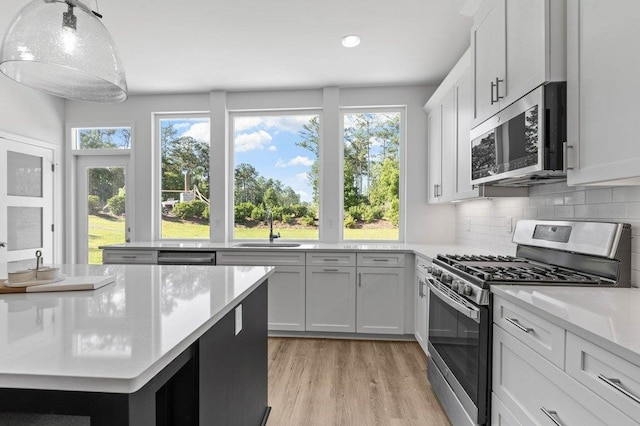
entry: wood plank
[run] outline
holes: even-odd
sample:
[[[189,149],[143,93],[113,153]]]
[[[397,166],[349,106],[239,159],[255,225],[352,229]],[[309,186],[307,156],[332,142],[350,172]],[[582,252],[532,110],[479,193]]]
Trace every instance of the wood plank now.
[[[325,339],[273,338],[269,338],[269,405],[273,407],[267,426],[297,425],[451,425],[427,380],[426,371],[426,357],[416,342],[403,342]]]

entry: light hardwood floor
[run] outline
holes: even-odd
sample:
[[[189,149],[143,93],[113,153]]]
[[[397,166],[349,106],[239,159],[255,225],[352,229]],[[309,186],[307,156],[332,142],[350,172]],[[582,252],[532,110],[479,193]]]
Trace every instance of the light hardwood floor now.
[[[269,339],[269,405],[273,407],[268,422],[268,426],[328,425],[451,425],[426,378],[426,357],[416,342],[398,342],[351,340],[282,338],[273,338]]]

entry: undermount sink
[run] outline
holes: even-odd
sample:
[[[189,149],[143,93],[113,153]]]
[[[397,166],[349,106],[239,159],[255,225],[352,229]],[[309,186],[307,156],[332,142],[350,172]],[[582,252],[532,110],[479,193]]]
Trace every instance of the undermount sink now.
[[[299,247],[302,245],[299,243],[279,243],[275,242],[271,243],[265,242],[247,242],[245,243],[239,243],[233,244],[233,247],[246,248],[290,248]]]

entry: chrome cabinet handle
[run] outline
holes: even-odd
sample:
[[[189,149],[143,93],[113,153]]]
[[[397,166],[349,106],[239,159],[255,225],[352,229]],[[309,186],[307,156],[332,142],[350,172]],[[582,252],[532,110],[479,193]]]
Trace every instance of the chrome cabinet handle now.
[[[322,270],[325,272],[337,272],[340,270],[336,269],[326,269],[326,268]]]
[[[505,320],[513,325],[522,331],[526,333],[528,333],[534,331],[534,329],[532,328],[528,328],[521,325],[517,319],[514,319],[505,317]]]
[[[378,258],[373,258],[375,259],[371,259],[375,262],[388,262],[389,260],[390,259]]]
[[[124,259],[135,259],[138,257],[135,255],[122,255],[121,257]]]
[[[362,273],[359,273],[358,276],[358,283],[359,287],[362,287]]]
[[[499,93],[499,83],[504,83],[504,80],[497,77],[496,76],[496,81],[495,85],[496,89],[496,102],[500,101],[499,100],[504,98],[504,96],[500,96]]]
[[[490,81],[491,100],[491,105],[498,102],[495,98],[494,100],[494,89],[496,88],[496,84],[492,81],[491,83]]]
[[[568,170],[572,170],[575,168],[568,166],[568,151],[569,149],[573,149],[573,145],[568,145],[568,142],[564,141],[566,142],[563,142],[563,171],[565,172]]]
[[[6,247],[6,242],[0,242],[0,247]]]
[[[541,411],[554,422],[555,425],[559,426],[563,426],[560,420],[559,419],[557,412],[552,410],[548,410],[544,407],[541,407]]]
[[[632,399],[635,403],[640,403],[640,398],[625,389],[621,385],[621,380],[613,378],[609,378],[601,374],[597,375],[598,379],[599,379],[626,396]]]
[[[424,297],[423,281],[419,279],[418,281],[418,285],[419,295],[421,298]]]

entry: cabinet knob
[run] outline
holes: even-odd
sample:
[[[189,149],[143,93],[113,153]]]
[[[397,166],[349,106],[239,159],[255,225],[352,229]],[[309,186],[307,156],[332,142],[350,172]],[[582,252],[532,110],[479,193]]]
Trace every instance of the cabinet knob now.
[[[0,247],[6,247],[6,242],[0,242]]]

